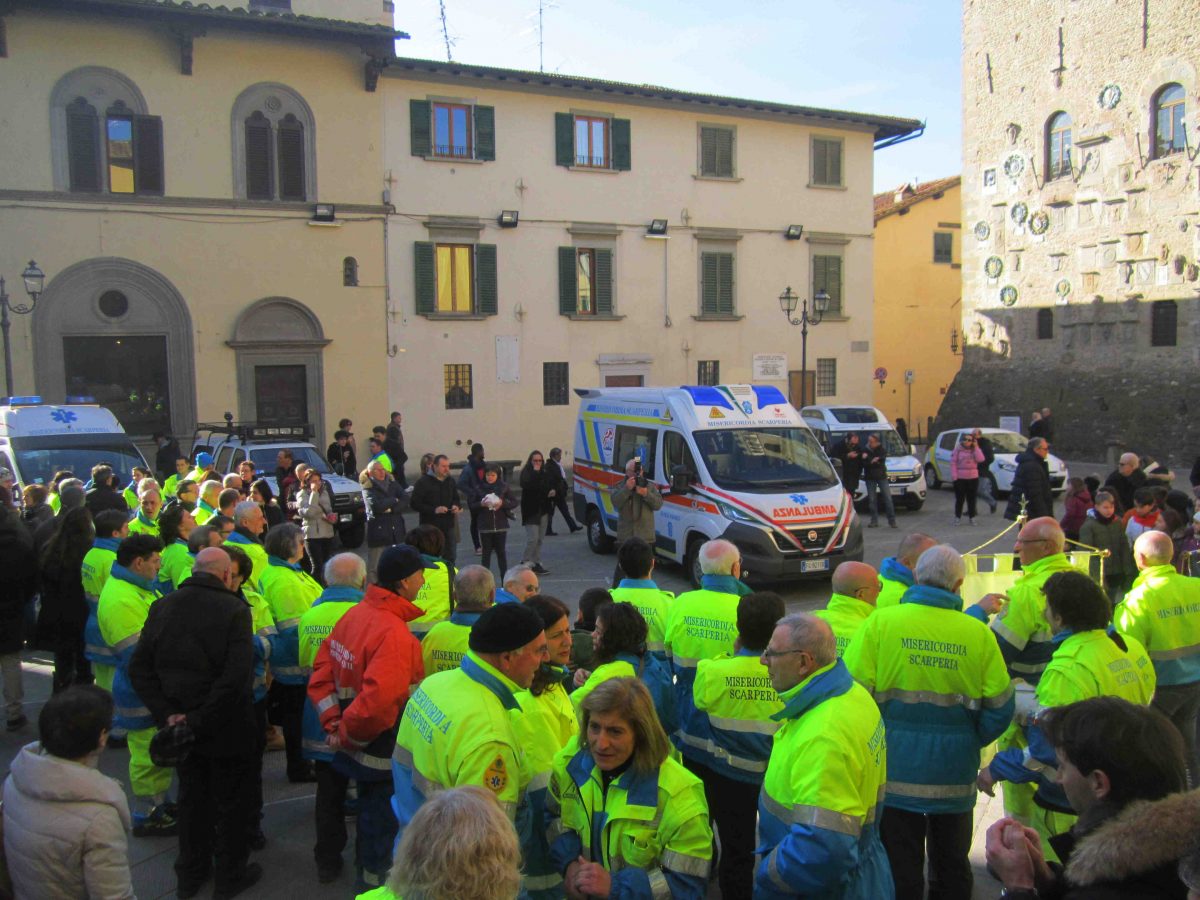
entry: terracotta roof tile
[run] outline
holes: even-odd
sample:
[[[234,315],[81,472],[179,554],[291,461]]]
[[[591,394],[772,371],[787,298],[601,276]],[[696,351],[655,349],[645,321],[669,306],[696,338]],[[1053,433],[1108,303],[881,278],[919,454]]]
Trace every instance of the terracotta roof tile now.
[[[892,190],[874,195],[874,218],[876,222],[885,217],[897,213],[933,196],[957,186],[961,183],[961,176],[949,177],[921,183],[906,183]]]

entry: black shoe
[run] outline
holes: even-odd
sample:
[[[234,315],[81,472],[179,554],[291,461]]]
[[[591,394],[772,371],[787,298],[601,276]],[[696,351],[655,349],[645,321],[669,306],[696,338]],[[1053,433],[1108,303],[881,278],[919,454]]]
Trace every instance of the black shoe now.
[[[569,528],[571,534],[584,530],[583,526],[576,524],[572,524]]]
[[[22,713],[15,718],[7,720],[7,731],[12,732],[20,730],[27,726],[29,722],[28,718]]]
[[[539,563],[532,566],[532,570],[536,575],[542,576],[550,574],[550,571]]]
[[[343,869],[343,860],[339,857],[335,863],[318,863],[318,882],[324,884],[332,883],[339,878]]]
[[[169,837],[178,834],[178,822],[176,818],[167,812],[163,805],[158,805],[149,814],[141,815],[135,815],[132,832],[135,837]]]
[[[177,887],[176,896],[182,900],[187,900],[198,895],[211,876],[211,871],[199,879],[186,882],[180,881]]]
[[[557,532],[556,532],[549,530],[545,533],[545,536],[558,536]]]
[[[236,896],[255,885],[261,879],[263,872],[261,865],[257,863],[248,863],[238,877],[229,880],[224,887],[217,887],[212,894],[214,900],[225,900]]]

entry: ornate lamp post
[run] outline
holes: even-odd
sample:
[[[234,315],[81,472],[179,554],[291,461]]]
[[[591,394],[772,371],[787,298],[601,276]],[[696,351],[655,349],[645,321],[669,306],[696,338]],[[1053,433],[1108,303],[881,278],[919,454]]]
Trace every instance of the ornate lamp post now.
[[[10,325],[9,312],[23,315],[33,313],[38,298],[43,291],[45,275],[32,259],[22,274],[25,290],[32,301],[27,305],[22,304],[12,305],[5,289],[5,280],[0,276],[0,330],[3,336],[3,349],[5,360],[5,371],[7,395],[12,396],[14,392],[10,340]]]
[[[779,297],[780,306],[791,325],[801,326],[802,355],[801,407],[807,405],[807,338],[809,325],[818,326],[829,305],[829,294],[824,290],[818,290],[813,299],[814,313],[810,317],[807,298],[800,300],[789,285]],[[802,305],[800,318],[792,318],[798,304]]]

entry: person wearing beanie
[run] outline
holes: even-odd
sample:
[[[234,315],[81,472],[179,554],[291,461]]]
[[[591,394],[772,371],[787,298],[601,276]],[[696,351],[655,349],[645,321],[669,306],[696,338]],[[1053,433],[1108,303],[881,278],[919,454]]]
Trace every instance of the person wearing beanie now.
[[[512,715],[521,711],[515,694],[530,687],[540,666],[549,660],[543,617],[523,604],[499,604],[483,612],[472,626],[466,655],[458,668],[426,677],[405,708],[391,761],[395,792],[393,803],[401,835],[419,808],[434,792],[469,784],[479,785],[493,792],[512,821],[525,788],[521,774],[524,751],[512,725]]]
[[[420,646],[406,624],[423,614],[413,602],[424,584],[424,572],[429,566],[414,547],[398,545],[383,550],[377,568],[377,583],[368,586],[361,601],[346,610],[318,651],[308,685],[308,699],[319,714],[329,748],[335,752],[331,765],[320,769],[318,787],[325,825],[317,844],[318,879],[324,883],[335,881],[342,867],[341,846],[346,842],[344,829],[337,837],[328,826],[330,809],[339,818],[350,778],[358,784],[359,803],[356,834],[357,888],[363,890],[378,887],[386,880],[396,836],[396,822],[392,814],[389,769],[396,738],[396,726],[411,691],[424,677]]]

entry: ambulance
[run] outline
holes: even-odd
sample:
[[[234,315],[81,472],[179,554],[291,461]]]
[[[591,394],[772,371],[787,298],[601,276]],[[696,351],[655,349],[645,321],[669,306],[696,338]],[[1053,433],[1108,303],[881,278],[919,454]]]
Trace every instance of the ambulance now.
[[[71,397],[66,404],[45,404],[39,396],[0,398],[0,467],[8,468],[19,485],[49,483],[58,470],[71,471],[84,482],[88,482],[93,466],[102,463],[110,465],[123,484],[129,480],[133,466],[148,467],[143,456],[111,411],[98,405],[88,397]]]
[[[655,515],[657,555],[681,564],[694,583],[699,584],[698,548],[706,541],[723,537],[740,548],[745,580],[752,583],[770,583],[830,575],[841,561],[863,559],[862,531],[851,501],[821,445],[776,386],[737,384],[667,388],[611,388],[575,389],[580,398],[574,449],[574,501],[577,518],[586,524],[589,546],[597,554],[611,551],[619,518],[611,500],[631,458],[641,460],[643,474],[663,492],[664,505]]]

